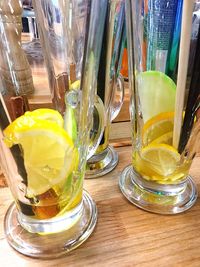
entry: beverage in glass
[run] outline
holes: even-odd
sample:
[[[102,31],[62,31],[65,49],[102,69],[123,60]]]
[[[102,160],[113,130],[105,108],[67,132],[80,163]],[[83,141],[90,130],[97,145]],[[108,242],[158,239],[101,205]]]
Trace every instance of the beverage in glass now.
[[[51,258],[63,255],[83,243],[92,233],[97,221],[97,211],[96,206],[90,195],[83,188],[83,182],[87,157],[92,155],[100,140],[103,129],[102,122],[94,139],[91,132],[93,121],[93,115],[94,103],[100,118],[104,115],[96,98],[96,85],[99,62],[99,49],[101,45],[107,7],[107,1],[84,1],[83,6],[86,10],[82,18],[81,31],[78,27],[76,35],[72,35],[72,30],[71,26],[76,27],[77,20],[75,18],[80,7],[75,1],[58,1],[35,1],[35,10],[40,32],[41,42],[46,62],[49,81],[53,102],[55,109],[40,108],[33,111],[28,111],[11,122],[9,110],[1,94],[0,105],[1,111],[0,116],[1,136],[0,140],[1,158],[3,170],[15,201],[9,208],[5,217],[4,226],[7,240],[12,247],[23,254],[38,258]],[[72,42],[67,47],[63,46],[68,39]],[[73,42],[77,44],[72,49]],[[98,39],[95,33],[98,32]]]
[[[192,20],[193,2],[170,0],[172,1],[134,1],[128,0],[126,4],[126,14],[129,60],[129,76],[131,97],[130,106],[132,138],[132,165],[125,168],[120,177],[120,187],[124,195],[134,204],[148,211],[170,214],[182,212],[192,206],[197,198],[197,189],[192,179],[188,174],[192,161],[198,148],[197,136],[199,124],[197,113],[199,106],[199,91],[194,89],[198,84],[197,74],[199,67],[199,48],[197,43],[196,55],[191,76],[187,75]]]

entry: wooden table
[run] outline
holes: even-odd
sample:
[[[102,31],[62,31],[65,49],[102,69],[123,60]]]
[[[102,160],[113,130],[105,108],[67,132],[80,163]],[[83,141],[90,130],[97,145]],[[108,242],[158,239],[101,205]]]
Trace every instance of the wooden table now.
[[[29,258],[16,252],[8,245],[3,232],[3,221],[4,215],[12,199],[7,188],[0,188],[0,266],[5,267],[44,267],[48,266],[52,267],[77,266],[101,266],[105,267],[110,266],[120,267],[127,266],[135,266],[146,267],[153,266],[160,267],[165,266],[169,267],[174,266],[193,266],[200,266],[200,201],[198,199],[195,205],[188,211],[178,215],[170,216],[153,214],[144,211],[132,205],[124,198],[119,189],[118,184],[118,180],[120,173],[124,167],[130,163],[131,155],[131,146],[117,148],[119,155],[119,163],[116,169],[106,176],[97,179],[85,180],[85,187],[90,193],[96,202],[98,209],[98,223],[91,237],[83,244],[80,247],[61,258],[53,260],[41,260]],[[191,173],[200,191],[200,172],[199,167],[200,159],[197,156],[191,169]]]

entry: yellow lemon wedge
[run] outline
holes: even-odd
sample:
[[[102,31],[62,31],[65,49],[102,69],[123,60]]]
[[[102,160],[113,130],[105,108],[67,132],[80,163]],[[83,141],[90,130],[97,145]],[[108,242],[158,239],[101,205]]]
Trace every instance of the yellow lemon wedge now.
[[[142,149],[141,153],[141,157],[143,161],[144,167],[148,167],[149,168],[159,175],[166,176],[170,175],[176,170],[178,162],[180,161],[180,155],[175,148],[169,145],[165,144],[150,144]]]
[[[150,144],[152,142],[161,136],[169,132],[172,132],[173,130],[174,116],[174,112],[163,112],[153,117],[146,122],[143,127],[142,134],[143,144],[146,145]]]
[[[151,144],[166,144],[170,145],[172,144],[173,136],[173,132],[171,131],[169,132],[168,132],[155,139],[152,143],[151,141]]]
[[[80,88],[81,81],[80,80],[76,80],[76,81],[70,84],[69,89],[72,90],[76,90]]]
[[[64,123],[64,121],[61,115],[58,111],[51,109],[45,108],[41,108],[33,111],[29,111],[25,112],[24,116],[31,116],[32,118],[51,121],[56,123],[61,127],[63,127]]]
[[[77,165],[78,157],[78,153],[71,139],[62,127],[53,120],[42,120],[40,111],[38,117],[35,112],[33,116],[28,115],[24,115],[18,118],[13,122],[4,130],[5,142],[10,148],[15,144],[19,144],[22,149],[25,167],[27,172],[27,196],[31,197],[42,194],[53,187],[55,185],[65,180],[72,172]]]

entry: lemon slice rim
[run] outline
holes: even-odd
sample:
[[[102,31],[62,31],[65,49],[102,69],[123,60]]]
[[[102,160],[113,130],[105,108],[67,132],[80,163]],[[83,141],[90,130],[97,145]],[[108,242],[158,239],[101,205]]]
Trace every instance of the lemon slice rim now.
[[[32,111],[26,111],[24,114],[24,116],[28,116],[37,119],[46,120],[48,121],[55,122],[61,127],[63,127],[64,123],[63,117],[62,116],[58,111],[54,109],[44,108],[40,108]]]
[[[52,121],[45,120],[33,118],[32,116],[28,116],[22,115],[14,121],[9,125],[7,127],[3,132],[5,137],[4,139],[8,146],[10,147],[15,144],[19,144],[20,143],[15,141],[19,138],[19,135],[30,131],[35,132],[33,131],[49,132],[53,132],[57,134],[59,133],[64,136],[65,136],[66,142],[70,144],[72,146],[74,145],[72,140],[66,131],[57,124],[56,122]]]
[[[144,123],[143,129],[143,133],[144,132],[149,128],[152,126],[154,126],[157,122],[166,121],[173,121],[174,119],[174,112],[172,111],[168,111],[170,112],[162,112],[152,117]],[[157,119],[158,118],[160,119]]]
[[[151,129],[154,128],[160,124],[166,122],[170,122],[172,123],[172,127],[173,128],[174,119],[174,112],[162,112],[152,117],[144,123],[142,130],[142,137],[143,143],[147,143],[148,137],[148,133],[150,133],[154,130]],[[153,142],[154,140],[150,141]],[[174,130],[172,129],[172,132]],[[170,130],[168,131],[169,133],[170,131]],[[157,136],[156,140],[158,138]]]
[[[141,156],[142,158],[150,163],[155,164],[153,165],[158,165],[160,164],[154,161],[149,160],[146,156],[145,158],[144,156],[146,153],[147,152],[152,150],[157,151],[163,150],[163,151],[168,153],[170,155],[175,155],[177,156],[172,158],[177,160],[174,161],[177,163],[181,160],[180,159],[181,155],[178,153],[177,148],[176,150],[173,146],[166,144],[161,143],[159,144],[152,144],[152,143],[142,148],[141,152]]]
[[[164,134],[153,140],[150,144],[166,144],[170,145],[166,142],[166,139],[172,139],[173,137],[173,131],[168,131],[170,132],[167,132]]]

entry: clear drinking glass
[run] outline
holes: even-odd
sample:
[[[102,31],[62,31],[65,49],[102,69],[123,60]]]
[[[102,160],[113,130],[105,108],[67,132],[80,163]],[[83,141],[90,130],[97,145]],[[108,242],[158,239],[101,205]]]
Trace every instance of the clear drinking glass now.
[[[119,183],[122,192],[128,200],[137,206],[146,210],[158,213],[171,214],[185,211],[193,205],[197,198],[197,189],[192,179],[188,174],[193,158],[198,148],[199,121],[197,115],[197,111],[199,107],[199,73],[200,59],[199,55],[200,33],[191,77],[187,76],[187,71],[192,23],[193,1],[178,1],[174,0],[162,1],[151,0],[147,2],[142,0],[137,1],[127,0],[126,5],[126,15],[129,59],[129,76],[131,96],[130,107],[132,134],[132,164],[124,169],[121,175]]]
[[[87,161],[86,174],[86,178],[93,178],[102,176],[114,169],[118,162],[118,155],[112,146],[109,145],[109,139],[110,125],[119,113],[123,103],[124,93],[124,84],[123,79],[120,73],[121,64],[126,35],[125,32],[125,0],[110,0],[107,15],[106,24],[105,24],[103,41],[101,49],[100,66],[98,75],[97,90],[98,95],[102,100],[104,104],[106,116],[105,128],[103,136],[99,146],[97,149],[95,154]]]
[[[100,113],[99,102],[95,100],[97,77],[99,62],[99,50],[101,46],[107,6],[107,1],[83,1],[80,7],[76,1],[64,1],[36,0],[35,5],[35,10],[40,27],[40,35],[45,57],[48,63],[48,73],[54,102],[56,109],[38,109],[24,114],[12,122],[2,96],[0,106],[1,110],[0,117],[1,134],[0,143],[1,155],[4,159],[3,169],[15,201],[9,208],[6,215],[4,224],[6,237],[10,245],[18,251],[28,256],[44,258],[52,258],[60,256],[77,247],[87,239],[94,229],[97,219],[97,212],[95,203],[87,192],[83,190],[83,182],[87,157],[91,156],[97,145],[92,142],[100,140],[103,129],[98,128],[99,131],[92,140],[93,111],[94,103]],[[77,20],[76,16],[79,11],[84,13],[81,21]],[[101,112],[100,117],[105,114]]]

